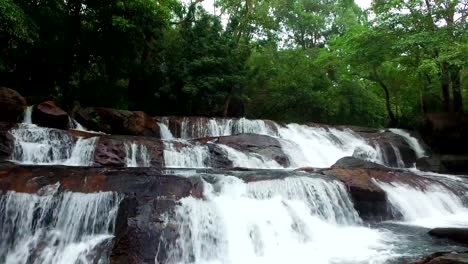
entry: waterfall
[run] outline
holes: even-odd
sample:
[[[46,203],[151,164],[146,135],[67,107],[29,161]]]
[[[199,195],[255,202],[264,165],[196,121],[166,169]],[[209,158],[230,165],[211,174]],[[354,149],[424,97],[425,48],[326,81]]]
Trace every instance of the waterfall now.
[[[164,118],[163,117],[162,122],[158,123],[159,127],[159,132],[161,135],[161,139],[168,140],[173,139],[174,137],[168,127],[169,121],[166,119],[168,118]]]
[[[87,166],[91,165],[93,155],[96,142],[96,138],[88,138],[90,139],[79,138],[73,144],[73,138],[65,132],[60,130],[40,127],[35,125],[21,124],[17,127],[9,131],[15,140],[11,159],[16,162],[23,164],[33,164],[46,165],[59,164],[73,166]]]
[[[126,166],[129,167],[150,167],[151,165],[151,157],[146,146],[134,143],[130,144],[129,143],[125,143],[126,161]]]
[[[337,181],[326,181],[322,179],[302,178],[245,183],[236,178],[223,176],[216,184],[207,184],[205,195],[207,200],[198,200],[192,197],[181,199],[181,205],[177,207],[174,219],[169,223],[178,225],[178,239],[170,246],[167,263],[242,263],[253,264],[292,263],[300,264],[313,262],[318,264],[333,263],[384,263],[392,254],[388,243],[391,238],[389,234],[359,226],[360,220],[351,203],[345,187]]]
[[[93,163],[93,158],[95,147],[97,141],[97,137],[93,137],[86,139],[82,138],[78,138],[72,150],[70,157],[64,164],[70,166],[91,166]]]
[[[296,167],[304,167],[308,166],[319,167],[330,167],[339,159],[346,156],[352,156],[357,149],[364,150],[365,158],[374,161],[378,155],[378,151],[367,143],[365,140],[350,130],[343,131],[331,128],[330,129],[294,124],[290,124],[285,127],[281,127],[279,130],[280,137],[286,140],[289,143],[282,143],[283,149],[293,162]]]
[[[426,156],[426,153],[424,149],[417,139],[409,134],[408,132],[401,129],[389,129],[392,133],[396,134],[404,138],[404,139],[414,151],[418,159],[419,158]]]
[[[284,168],[273,160],[264,157],[258,154],[254,153],[250,153],[246,154],[240,151],[226,145],[222,144],[217,144],[226,154],[228,159],[233,162],[233,166],[235,167],[252,168],[275,169]]]
[[[197,118],[183,118],[181,125],[181,138],[187,139],[192,138],[214,137],[221,136],[225,136],[244,133],[251,133],[264,135],[277,136],[276,127],[271,127],[263,120],[250,120],[245,118],[235,119],[230,119],[208,118],[199,117]]]
[[[77,121],[74,119],[70,117],[69,118],[69,128],[75,130],[82,131],[86,131],[84,132],[89,131]]]
[[[388,199],[394,210],[401,214],[405,222],[414,225],[426,227],[433,227],[468,226],[465,219],[468,219],[468,209],[463,204],[462,200],[454,193],[445,187],[441,185],[433,183],[422,188],[411,186],[401,183],[387,183],[374,181],[379,186],[386,192]]]
[[[22,122],[22,123],[27,124],[32,124],[32,114],[33,106],[27,106],[26,110],[25,108],[24,116]]]
[[[170,142],[172,141],[164,142],[165,149],[164,150],[164,161],[166,167],[177,167],[198,168],[202,168],[209,167],[209,163],[210,157],[208,147],[195,143],[190,143],[185,140]]]
[[[405,168],[405,164],[402,157],[400,152],[398,148],[392,143],[390,143],[390,145],[395,155],[396,160],[396,164],[398,168]]]
[[[0,263],[13,264],[38,264],[107,263],[120,199],[115,193],[107,192],[87,194],[67,192],[57,193],[58,186],[54,186],[41,195],[10,192],[0,195],[0,259]]]

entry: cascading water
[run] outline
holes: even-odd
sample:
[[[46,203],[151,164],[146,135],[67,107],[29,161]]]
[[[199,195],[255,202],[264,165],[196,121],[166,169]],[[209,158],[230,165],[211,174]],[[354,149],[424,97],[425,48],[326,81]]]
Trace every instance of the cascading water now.
[[[167,263],[257,263],[319,263],[384,263],[393,253],[388,243],[393,238],[384,232],[359,226],[360,221],[343,184],[335,181],[328,181],[317,178],[292,178],[262,182],[243,183],[240,179],[225,176],[213,185],[208,184],[205,192],[206,200],[198,200],[192,197],[182,199],[181,205],[177,207],[173,222],[179,226],[179,239],[170,247]]]
[[[151,165],[151,157],[146,146],[139,144],[134,143],[128,144],[130,143],[125,143],[126,161],[126,166],[129,167],[150,167]]]
[[[70,117],[69,118],[69,128],[72,129],[80,131],[89,131],[84,127],[79,123],[79,122],[74,119]]]
[[[97,137],[93,137],[85,139],[83,138],[78,138],[76,142],[73,147],[70,157],[65,161],[64,165],[73,166],[90,166],[94,163],[92,161],[96,143],[97,141]]]
[[[260,155],[250,153],[246,154],[240,151],[223,144],[217,144],[226,154],[228,159],[232,161],[234,167],[252,168],[275,169],[284,168],[274,160],[270,160]]]
[[[410,146],[414,151],[418,159],[419,158],[426,156],[426,152],[422,146],[417,139],[409,134],[408,132],[401,129],[389,129],[392,133],[396,134],[404,138],[404,139]]]
[[[185,139],[194,138],[224,136],[245,133],[250,133],[274,136],[278,136],[275,127],[270,126],[263,120],[250,120],[245,118],[235,119],[198,118],[184,118],[181,125],[181,137]]]
[[[280,137],[287,141],[282,142],[283,151],[287,154],[295,167],[303,167],[307,166],[320,167],[330,167],[339,159],[346,156],[352,156],[356,150],[360,151],[360,155],[369,160],[384,163],[384,160],[376,160],[379,156],[379,152],[363,139],[348,129],[343,131],[331,128],[330,129],[294,124],[290,124],[285,127],[279,128]]]
[[[166,140],[170,140],[174,138],[171,132],[168,127],[169,122],[167,118],[163,117],[161,121],[161,122],[158,123],[160,130],[160,135],[161,139]]]
[[[170,141],[164,142],[165,149],[164,150],[164,161],[166,167],[175,167],[198,168],[202,168],[209,167],[210,159],[209,151],[207,146],[203,146],[199,144],[194,143],[190,143],[181,139],[180,141]]]
[[[377,142],[370,142],[351,130],[310,126],[295,124],[289,124],[285,126],[280,126],[271,121],[257,120],[250,120],[245,118],[231,119],[194,117],[182,119],[179,134],[182,139],[222,136],[226,136],[244,133],[262,134],[280,139],[283,151],[289,156],[291,167],[328,167],[332,165],[339,159],[346,156],[354,156],[391,167],[397,167],[402,168],[406,167],[399,149],[391,143],[386,149]],[[404,130],[396,129],[390,131],[403,137],[414,150],[418,157],[424,156],[424,150],[417,140]],[[168,128],[170,119],[162,117],[160,124],[161,138],[170,140],[174,138]],[[253,159],[258,158],[257,156],[246,156]],[[257,160],[252,162],[254,164],[258,164]],[[278,168],[275,163],[272,168]]]
[[[33,164],[46,165],[59,164],[73,166],[87,166],[91,165],[92,157],[96,142],[96,138],[78,138],[74,143],[72,137],[63,131],[26,124],[21,124],[16,128],[12,129],[10,132],[15,139],[13,152],[11,160],[23,164]]]
[[[107,263],[118,209],[121,198],[116,193],[108,192],[89,194],[67,192],[61,193],[57,192],[58,186],[50,186],[49,190],[43,191],[40,195],[11,192],[0,194],[0,262],[7,264],[75,264]]]
[[[381,187],[386,193],[389,201],[394,209],[402,215],[404,221],[409,224],[426,227],[435,227],[468,226],[466,219],[468,219],[468,210],[458,196],[447,188],[441,185],[433,184],[428,185],[423,188],[419,188],[401,183],[387,183],[375,181],[377,185]]]

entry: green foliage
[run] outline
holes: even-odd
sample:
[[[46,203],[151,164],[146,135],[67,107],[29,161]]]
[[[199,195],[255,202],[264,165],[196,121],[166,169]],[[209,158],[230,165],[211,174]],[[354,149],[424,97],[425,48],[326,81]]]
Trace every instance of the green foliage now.
[[[242,101],[246,116],[300,122],[320,122],[381,127],[389,125],[415,126],[425,113],[435,111],[462,111],[468,97],[468,36],[463,5],[457,0],[423,2],[419,0],[391,1],[374,1],[370,10],[372,19],[351,0],[272,0],[216,0],[215,15],[203,9],[199,1],[155,0],[108,0],[38,1],[5,0],[0,2],[0,85],[16,88],[34,102],[48,98],[54,99],[65,107],[71,107],[74,100],[84,105],[143,110],[153,115],[227,115],[232,103]]]

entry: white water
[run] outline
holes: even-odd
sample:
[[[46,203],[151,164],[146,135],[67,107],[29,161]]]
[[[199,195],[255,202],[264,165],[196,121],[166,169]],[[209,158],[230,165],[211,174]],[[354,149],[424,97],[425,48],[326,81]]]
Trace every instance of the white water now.
[[[233,162],[233,167],[252,168],[261,168],[277,169],[284,168],[275,161],[254,153],[249,153],[247,154],[226,145],[222,144],[217,144],[226,154],[228,159]]]
[[[85,139],[83,138],[78,138],[72,150],[70,157],[65,161],[64,165],[73,166],[89,166],[93,165],[93,157],[97,140],[97,137],[93,137]]]
[[[91,163],[96,141],[96,137],[87,139],[80,138],[74,143],[72,137],[62,131],[54,129],[39,127],[35,125],[27,124],[20,124],[17,128],[13,128],[10,132],[15,139],[13,152],[11,160],[23,164],[37,164],[44,165],[59,164],[73,166],[89,166]]]
[[[383,263],[393,255],[391,242],[394,238],[391,234],[359,226],[360,220],[353,208],[345,188],[341,183],[309,178],[293,178],[263,182],[245,183],[236,178],[224,176],[219,183],[212,186],[207,184],[206,200],[198,200],[191,197],[182,199],[181,204],[176,210],[175,224],[179,226],[178,232],[180,236],[170,250],[168,263],[184,263],[209,264],[233,263],[252,264],[293,263],[297,264],[306,263],[322,264],[335,263]]]
[[[417,139],[409,134],[407,131],[400,129],[389,129],[392,133],[396,134],[404,138],[404,139],[414,151],[418,159],[419,158],[426,156],[426,153],[424,149]]]
[[[126,161],[126,166],[129,167],[150,167],[151,165],[151,157],[146,146],[144,145],[134,143],[128,144],[130,143],[125,143]]]
[[[87,194],[66,192],[59,195],[56,191],[58,186],[54,186],[40,195],[11,192],[6,193],[0,196],[0,252],[0,263],[11,264],[78,264],[105,263],[108,255],[120,199],[116,194],[109,192]]]
[[[421,226],[430,228],[439,227],[468,227],[468,208],[466,208],[460,198],[454,193],[441,185],[433,184],[426,186],[424,190],[420,189],[400,183],[385,183],[375,181],[386,193],[389,201],[394,209],[401,213],[406,224]]]
[[[330,167],[339,159],[346,156],[352,156],[357,149],[371,161],[377,161],[382,164],[384,161],[375,159],[382,156],[379,151],[371,146],[361,137],[349,130],[342,131],[332,128],[328,129],[295,124],[290,124],[285,127],[279,128],[280,137],[288,141],[282,143],[283,151],[287,154],[295,167],[304,167],[308,166],[317,167]]]
[[[166,167],[175,167],[198,168],[204,168],[209,167],[210,159],[209,151],[207,146],[203,146],[199,144],[193,144],[183,140],[172,142],[168,141],[164,143],[165,148],[164,151],[164,161]]]
[[[161,139],[166,140],[170,140],[174,138],[171,132],[168,127],[168,119],[166,118],[162,118],[162,122],[158,123],[160,130],[160,135]]]

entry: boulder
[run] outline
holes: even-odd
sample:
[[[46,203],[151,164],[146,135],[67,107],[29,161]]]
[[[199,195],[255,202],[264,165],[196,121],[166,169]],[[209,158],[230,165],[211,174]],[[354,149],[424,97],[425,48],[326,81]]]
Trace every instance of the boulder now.
[[[365,134],[365,138],[372,144],[379,147],[383,154],[386,165],[393,167],[399,167],[398,155],[400,155],[401,160],[404,164],[405,167],[412,167],[415,162],[417,158],[415,153],[411,146],[406,142],[404,138],[396,134],[386,131],[387,132],[371,133],[360,133],[361,137]]]
[[[464,154],[468,154],[468,115],[457,113],[433,113],[425,116],[424,123],[421,129],[421,134],[423,137],[425,142],[436,152],[442,154],[453,154],[457,155]]]
[[[156,121],[150,116],[143,112],[139,111],[116,110],[116,109],[97,107],[81,108],[75,115],[75,117],[79,123],[92,130],[97,131],[101,131],[110,134],[144,136],[157,137],[159,138],[160,134],[160,130]]]
[[[468,245],[468,228],[434,228],[429,231],[429,235],[439,238],[444,238],[463,244]]]
[[[0,87],[0,121],[12,122],[16,122],[20,120],[23,115],[25,109],[27,105],[25,98],[21,96],[18,92],[12,89],[4,87]]]
[[[466,252],[462,253],[452,252],[438,252],[433,254],[418,261],[414,262],[414,264],[468,264],[468,253]]]
[[[14,140],[13,136],[9,133],[10,129],[15,126],[14,125],[13,123],[1,122],[0,123],[0,159],[2,160],[10,158],[13,151],[14,144]]]
[[[419,170],[424,171],[429,171],[438,173],[453,174],[468,175],[468,155],[434,155],[430,157],[425,157],[421,158],[416,161],[416,166]]]
[[[32,113],[32,122],[40,126],[54,128],[63,129],[67,129],[69,124],[70,119],[68,114],[63,110],[57,106],[55,104],[53,101],[46,101],[39,104],[34,105]]]

